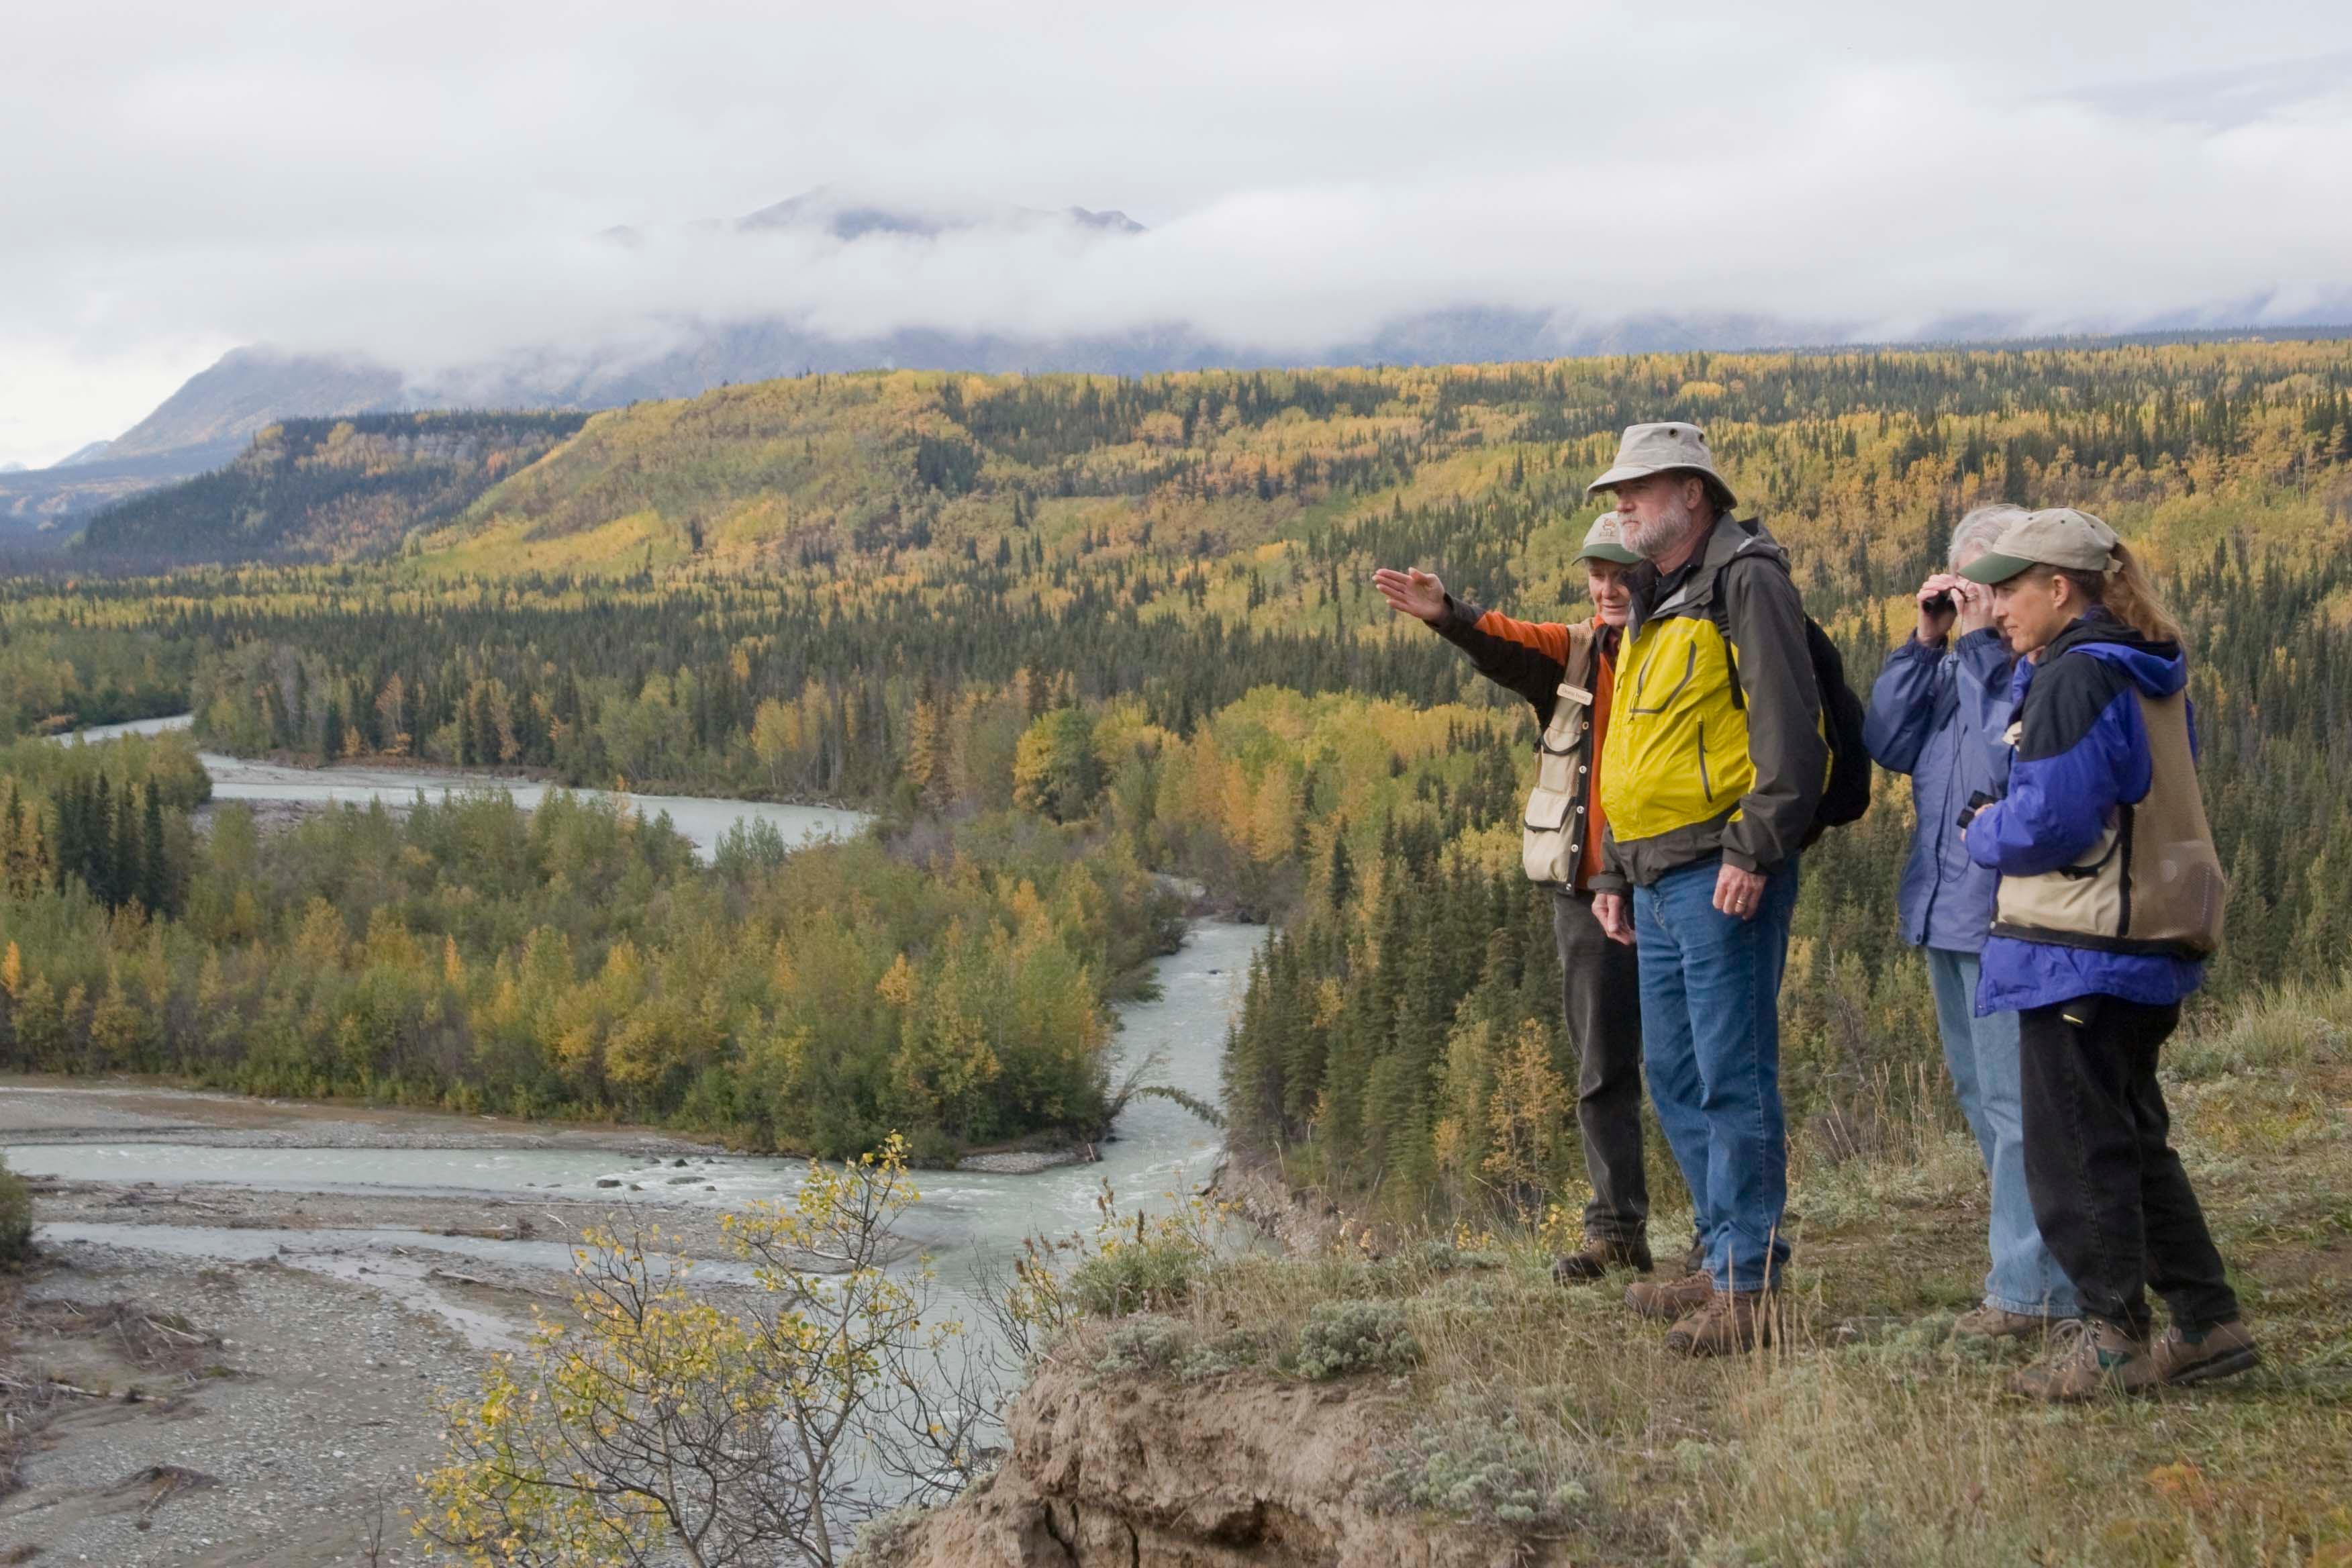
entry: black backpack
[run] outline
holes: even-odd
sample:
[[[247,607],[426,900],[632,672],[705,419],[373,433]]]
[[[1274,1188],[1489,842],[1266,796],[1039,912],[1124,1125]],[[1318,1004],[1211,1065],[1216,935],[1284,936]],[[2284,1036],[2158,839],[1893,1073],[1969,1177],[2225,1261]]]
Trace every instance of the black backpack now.
[[[1872,761],[1864,741],[1864,707],[1846,679],[1842,654],[1824,630],[1808,615],[1804,618],[1807,650],[1820,696],[1830,757],[1829,774],[1811,825],[1801,845],[1809,847],[1826,829],[1853,824],[1865,814],[1871,801]],[[1724,641],[1727,660],[1732,663],[1731,700],[1738,708],[1745,705],[1719,582],[1710,602],[1709,614]],[[1734,560],[1769,559],[1786,572],[1786,557],[1747,555]]]

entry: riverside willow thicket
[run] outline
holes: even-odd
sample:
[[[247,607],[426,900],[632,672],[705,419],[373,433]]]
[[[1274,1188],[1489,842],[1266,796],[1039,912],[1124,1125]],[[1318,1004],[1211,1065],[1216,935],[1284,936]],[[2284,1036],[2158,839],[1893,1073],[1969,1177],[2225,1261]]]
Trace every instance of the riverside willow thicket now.
[[[246,807],[227,806],[202,837],[174,837],[175,909],[164,919],[91,896],[79,875],[11,888],[0,912],[0,1026],[12,1068],[45,1072],[163,1071],[268,1095],[360,1095],[522,1115],[609,1114],[717,1131],[753,1146],[852,1155],[902,1130],[924,1157],[1044,1129],[1097,1132],[1109,1113],[1106,1001],[1132,988],[1144,961],[1172,942],[1171,915],[1131,858],[1093,852],[1069,831],[1005,818],[967,823],[955,840],[909,857],[871,841],[788,849],[772,827],[735,829],[706,868],[665,819],[644,823],[611,805],[557,795],[533,814],[488,793],[405,812],[341,807],[283,832],[262,834]]]
[[[1239,1141],[1284,1150],[1293,1170],[1385,1191],[1399,1205],[1520,1200],[1574,1170],[1544,900],[1517,874],[1515,822],[1532,734],[1526,719],[1423,628],[1391,619],[1368,584],[1375,564],[1425,563],[1465,595],[1531,617],[1578,614],[1570,555],[1593,507],[1580,491],[1633,418],[1699,420],[1736,482],[1791,550],[1800,584],[1866,683],[1960,511],[1983,500],[2080,504],[2105,515],[2156,563],[2191,628],[2206,787],[2235,892],[2211,996],[2283,979],[2334,977],[2352,933],[2346,543],[2352,536],[2352,346],[2326,342],[1819,355],[1687,355],[1449,369],[1110,378],[878,374],[778,382],[603,414],[457,511],[386,512],[404,489],[362,464],[324,465],[262,498],[254,533],[288,555],[339,540],[336,518],[365,511],[360,559],[7,583],[0,709],[21,727],[187,696],[204,742],[238,752],[529,767],[594,785],[857,801],[890,823],[858,875],[902,867],[913,900],[992,868],[991,845],[1037,833],[1103,864],[1194,875],[1246,911],[1282,920],[1229,1051],[1229,1108]],[[1789,1089],[1801,1112],[1874,1105],[1937,1060],[1924,977],[1895,939],[1891,895],[1908,824],[1905,785],[1882,777],[1874,813],[1810,855],[1785,1000]],[[683,1087],[651,1094],[546,1067],[536,1103],[727,1121]],[[226,969],[256,942],[275,952],[310,918],[273,876],[254,890],[265,935],[187,934]],[[127,936],[77,960],[85,997],[144,994]],[[175,492],[142,500],[136,531],[101,518],[89,560],[172,533]],[[450,912],[411,900],[397,914],[409,939],[437,946]],[[949,938],[946,920],[892,932],[919,970]],[[608,960],[607,935],[583,934],[564,961],[583,984]],[[758,1079],[745,1037],[711,1047],[730,1085]],[[471,1070],[447,1055],[415,1083],[455,1096]],[[1142,948],[1127,944],[1088,970],[1099,995]],[[348,942],[364,944],[376,906],[338,905]],[[1144,886],[1123,873],[1100,886],[1105,920]]]

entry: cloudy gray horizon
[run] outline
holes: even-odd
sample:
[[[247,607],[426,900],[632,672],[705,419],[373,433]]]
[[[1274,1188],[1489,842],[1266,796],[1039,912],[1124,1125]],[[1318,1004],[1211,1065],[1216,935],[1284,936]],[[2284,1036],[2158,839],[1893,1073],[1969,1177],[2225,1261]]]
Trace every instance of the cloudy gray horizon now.
[[[770,316],[843,337],[918,328],[1044,337],[1176,327],[1301,358],[1424,310],[1502,307],[1591,324],[1643,316],[1756,315],[1889,341],[1956,319],[2002,319],[2031,331],[2119,331],[2160,319],[2253,326],[2352,318],[2352,7],[1995,4],[1935,12],[1824,1],[1791,5],[1223,4],[1143,10],[1002,0],[992,7],[688,5],[662,15],[606,4],[419,6],[366,16],[285,4],[173,7],[114,0],[13,18],[19,68],[0,107],[0,462],[43,464],[132,425],[188,375],[238,344],[371,357],[424,377],[522,348],[660,347],[683,321]],[[814,187],[932,210],[1123,209],[1150,231],[1109,238],[1055,225],[982,224],[928,238],[698,228]],[[643,232],[634,247],[596,237],[617,224]]]

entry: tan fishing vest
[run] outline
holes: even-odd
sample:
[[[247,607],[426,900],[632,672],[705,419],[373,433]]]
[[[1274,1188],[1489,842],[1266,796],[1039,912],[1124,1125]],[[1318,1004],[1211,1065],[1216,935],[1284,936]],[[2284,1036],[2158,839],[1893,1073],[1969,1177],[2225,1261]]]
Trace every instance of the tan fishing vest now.
[[[1573,890],[1585,842],[1591,762],[1591,727],[1593,701],[1591,687],[1598,663],[1595,634],[1589,626],[1570,626],[1570,645],[1553,712],[1540,738],[1537,777],[1523,815],[1523,868],[1532,881]]]
[[[2137,804],[2120,805],[2103,835],[2076,863],[2045,874],[2000,879],[1997,897],[1993,934],[2111,952],[2201,958],[2219,949],[2228,890],[2200,795],[2189,733],[2185,694],[2155,699],[2137,691],[2153,765],[2149,794]],[[2014,748],[2022,726],[2012,724],[2006,738]]]

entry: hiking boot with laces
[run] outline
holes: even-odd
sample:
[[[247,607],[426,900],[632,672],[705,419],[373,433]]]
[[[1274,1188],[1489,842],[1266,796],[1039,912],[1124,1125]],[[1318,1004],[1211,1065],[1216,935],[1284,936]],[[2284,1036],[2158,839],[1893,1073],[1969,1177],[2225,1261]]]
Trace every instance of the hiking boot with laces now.
[[[1677,1321],[1665,1338],[1668,1350],[1690,1356],[1725,1355],[1748,1352],[1774,1339],[1774,1308],[1767,1291],[1727,1291],[1714,1293],[1706,1304]]]
[[[2242,1321],[2233,1319],[2193,1332],[2174,1325],[2152,1345],[2150,1352],[2158,1380],[2168,1384],[2187,1384],[2233,1375],[2252,1368],[2261,1360],[2253,1338]]]
[[[2072,1320],[2061,1317],[2013,1312],[1987,1303],[1959,1316],[1952,1327],[1957,1337],[1991,1340],[2012,1339],[2029,1340],[2042,1338],[2052,1332],[2059,1324]]]
[[[1588,1236],[1579,1251],[1558,1258],[1552,1270],[1553,1280],[1563,1285],[1601,1280],[1612,1267],[1628,1267],[1644,1274],[1653,1270],[1654,1261],[1644,1239],[1617,1240]]]
[[[1669,1281],[1639,1281],[1628,1287],[1624,1296],[1625,1304],[1641,1317],[1655,1320],[1676,1321],[1705,1306],[1715,1292],[1712,1277],[1702,1269]]]
[[[2095,1318],[2063,1321],[2050,1335],[2050,1348],[2042,1359],[2011,1377],[2010,1390],[2021,1396],[2059,1403],[2079,1403],[2106,1394],[2143,1392],[2157,1385],[2158,1370],[2146,1342],[2118,1324]]]

